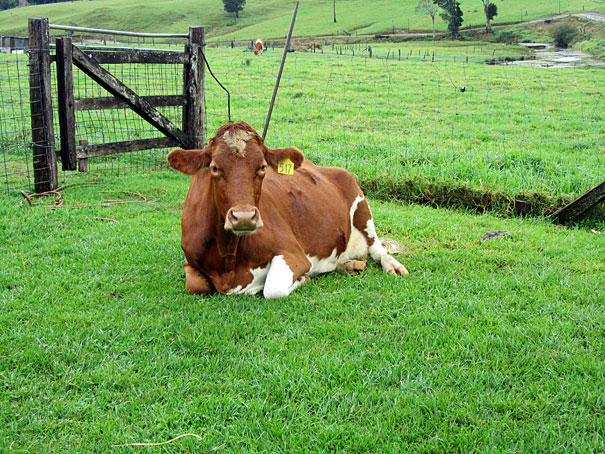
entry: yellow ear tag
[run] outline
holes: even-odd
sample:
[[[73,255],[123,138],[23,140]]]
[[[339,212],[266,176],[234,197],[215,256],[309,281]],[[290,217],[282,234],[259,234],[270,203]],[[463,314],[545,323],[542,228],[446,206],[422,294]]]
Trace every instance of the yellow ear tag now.
[[[294,165],[292,161],[288,158],[286,158],[279,162],[278,167],[278,173],[280,174],[289,175],[293,175],[294,173]]]

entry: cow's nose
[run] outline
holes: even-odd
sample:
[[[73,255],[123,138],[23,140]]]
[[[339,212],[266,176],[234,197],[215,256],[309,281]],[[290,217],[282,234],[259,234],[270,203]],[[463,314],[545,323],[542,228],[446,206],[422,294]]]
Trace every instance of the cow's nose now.
[[[236,234],[251,234],[263,226],[263,225],[259,210],[255,207],[249,206],[244,206],[240,207],[235,207],[230,209],[227,214],[225,222],[225,230],[231,231]]]

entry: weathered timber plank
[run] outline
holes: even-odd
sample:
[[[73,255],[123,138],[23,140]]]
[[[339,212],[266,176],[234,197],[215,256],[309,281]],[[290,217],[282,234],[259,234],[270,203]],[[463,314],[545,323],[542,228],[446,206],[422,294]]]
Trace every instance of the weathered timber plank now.
[[[78,171],[84,173],[88,172],[89,170],[89,163],[88,158],[79,158],[78,161]],[[84,140],[80,140],[79,143],[80,146],[84,147],[88,145],[88,141]]]
[[[58,100],[58,110],[60,131],[62,170],[76,170],[77,166],[76,149],[75,124],[75,118],[73,88],[72,42],[70,37],[60,37],[56,39],[56,52]]]
[[[96,98],[83,98],[75,99],[75,111],[95,110],[118,109],[130,108],[130,106],[127,102],[115,97],[98,97]],[[152,107],[173,106],[183,106],[185,101],[183,95],[166,95],[164,96],[142,96],[141,98],[149,103]]]
[[[165,137],[159,138],[141,139],[123,142],[116,142],[93,145],[83,145],[77,147],[77,156],[79,160],[95,157],[106,156],[114,154],[120,154],[148,149],[161,148],[166,148],[180,146],[179,142],[173,138]]]
[[[605,199],[605,181],[585,193],[564,207],[555,212],[553,216],[560,223],[564,224],[593,207]]]
[[[52,190],[58,187],[58,172],[55,148],[52,101],[51,78],[49,40],[49,24],[47,18],[30,18],[28,22],[29,38],[29,74],[33,161],[35,190],[39,193]]]
[[[183,109],[183,130],[186,136],[190,139],[192,147],[199,149],[204,147],[205,140],[204,133],[205,101],[204,103],[205,85],[205,68],[202,54],[205,44],[205,27],[190,27],[189,36],[189,40],[184,53],[189,57],[184,67],[184,91],[185,103]]]
[[[163,115],[114,76],[99,65],[82,52],[78,47],[72,45],[73,60],[78,68],[113,95],[127,102],[133,111],[134,111],[158,130],[167,136],[177,140],[183,148],[190,148],[190,141],[187,136]]]
[[[122,64],[131,63],[154,64],[182,64],[186,63],[186,55],[181,51],[162,51],[146,50],[128,49],[121,51],[91,50],[84,47],[79,47],[89,58],[93,58],[98,64]]]

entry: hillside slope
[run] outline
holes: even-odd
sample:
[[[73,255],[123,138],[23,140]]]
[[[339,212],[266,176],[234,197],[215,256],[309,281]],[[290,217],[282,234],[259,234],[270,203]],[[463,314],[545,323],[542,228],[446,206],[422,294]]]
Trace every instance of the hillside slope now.
[[[250,39],[260,36],[267,38],[281,37],[286,33],[295,1],[271,0],[248,0],[237,21],[233,14],[225,13],[221,0],[92,0],[41,5],[19,8],[0,12],[0,35],[23,36],[27,33],[27,17],[48,17],[52,23],[100,28],[107,28],[148,32],[185,32],[189,26],[199,24],[207,26],[209,39]],[[371,9],[365,0],[336,1],[337,23],[333,22],[333,0],[304,0],[300,6],[295,31],[295,36],[309,36],[329,34],[342,34],[343,30],[360,33],[378,33],[396,30],[430,30],[431,25],[429,17],[414,12],[418,0],[379,0],[371,2]],[[508,0],[495,2],[500,10],[494,23],[514,22],[545,17],[559,12],[559,3],[536,0]],[[461,0],[465,26],[484,24],[481,0]],[[561,12],[589,10],[605,13],[605,4],[590,0],[560,0]],[[445,30],[446,26],[441,18],[437,18],[436,25],[439,30]]]

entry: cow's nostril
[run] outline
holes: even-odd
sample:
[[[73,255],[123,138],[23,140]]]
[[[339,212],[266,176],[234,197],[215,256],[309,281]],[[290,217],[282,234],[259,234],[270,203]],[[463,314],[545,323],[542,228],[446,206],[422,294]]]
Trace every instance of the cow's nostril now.
[[[236,224],[238,220],[238,218],[235,213],[234,211],[230,211],[229,214],[229,219],[232,224]]]
[[[254,210],[254,213],[251,219],[252,222],[255,223],[257,222],[259,217],[259,213],[258,210]]]

